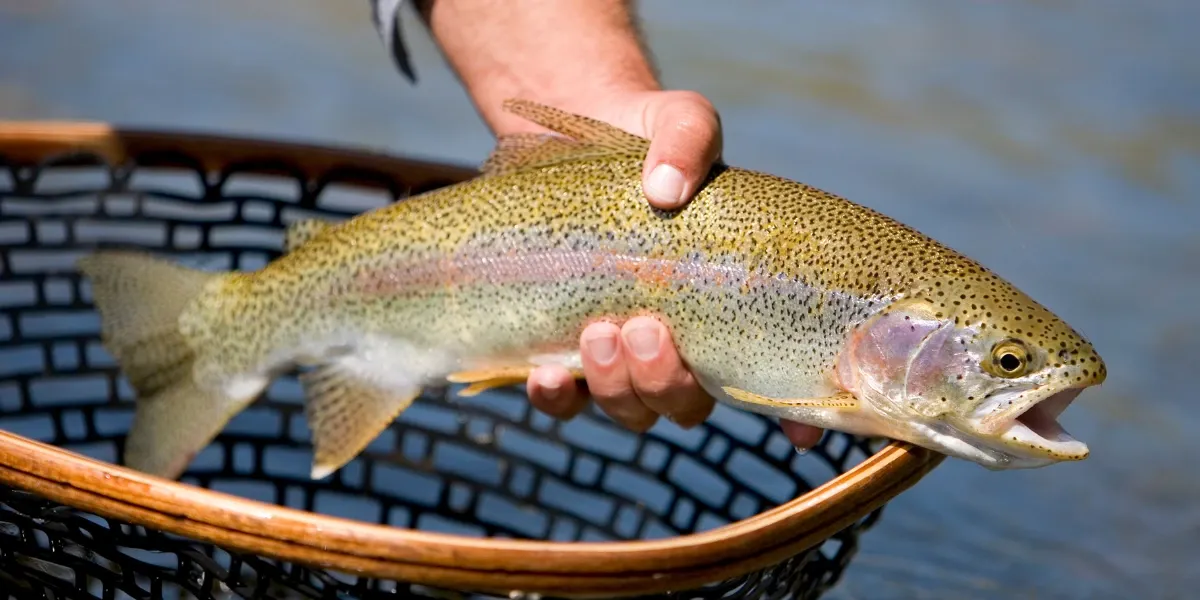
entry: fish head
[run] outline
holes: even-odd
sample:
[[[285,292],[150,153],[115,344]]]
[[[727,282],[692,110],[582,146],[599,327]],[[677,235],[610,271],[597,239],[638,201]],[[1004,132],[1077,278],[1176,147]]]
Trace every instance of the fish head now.
[[[996,470],[1040,467],[1064,461],[1084,460],[1090,453],[1087,445],[1068,434],[1056,420],[1083,389],[1103,383],[1107,367],[1090,342],[1059,318],[1017,290],[997,279],[975,287],[961,281],[942,281],[898,301],[879,312],[856,329],[838,364],[839,382],[895,427],[898,437]]]

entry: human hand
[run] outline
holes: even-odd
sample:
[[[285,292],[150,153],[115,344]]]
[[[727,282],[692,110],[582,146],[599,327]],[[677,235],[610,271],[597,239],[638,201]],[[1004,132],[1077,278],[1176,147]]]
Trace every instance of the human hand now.
[[[635,317],[620,325],[602,321],[589,326],[581,333],[580,348],[588,390],[602,410],[617,422],[638,433],[650,429],[661,415],[688,429],[706,420],[716,401],[700,387],[680,357],[666,326],[653,317]],[[700,94],[688,91],[632,91],[591,99],[588,105],[562,108],[595,118],[652,140],[643,168],[643,188],[650,204],[667,211],[684,206],[694,195],[722,150],[720,118],[712,104]],[[559,366],[541,366],[532,372],[526,384],[532,405],[548,414],[565,420],[577,415],[586,404],[587,396],[566,368]],[[780,426],[791,442],[799,448],[809,448],[820,440],[822,429],[785,420]]]

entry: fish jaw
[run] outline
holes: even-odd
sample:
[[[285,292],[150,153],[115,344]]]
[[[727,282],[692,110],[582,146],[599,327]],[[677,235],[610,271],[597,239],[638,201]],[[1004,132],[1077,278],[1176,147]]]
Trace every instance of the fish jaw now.
[[[1006,457],[1000,468],[1034,468],[1058,462],[1086,460],[1090,454],[1089,445],[1071,436],[1057,420],[1083,391],[1103,384],[1108,374],[1102,360],[1097,359],[1097,364],[1058,364],[1041,377],[1033,377],[1019,385],[993,391],[972,412],[958,417],[961,428],[973,431],[977,437],[1004,453]]]
[[[887,412],[871,411],[878,403],[867,401],[864,410],[876,413],[870,417],[860,416],[858,421],[870,424],[868,435],[878,435],[904,441],[974,463],[993,471],[1039,468],[1066,461],[1081,461],[1089,457],[1090,450],[1087,444],[1074,438],[1058,423],[1057,418],[1082,391],[1082,387],[1041,394],[1038,400],[1027,403],[1024,410],[1005,419],[992,419],[985,428],[980,419],[970,419],[964,422],[950,415],[935,419],[921,418],[915,415],[907,419],[897,419]]]
[[[1085,460],[1091,454],[1088,445],[1070,435],[1058,421],[1059,417],[1088,385],[1057,388],[1050,386],[1033,386],[1026,389],[1007,390],[995,393],[977,413],[966,418],[963,428],[975,431],[976,436],[998,452],[997,465],[984,465],[993,468],[1005,469],[1034,468],[1059,462]],[[995,411],[994,406],[1006,406],[1005,410]]]
[[[873,420],[877,434],[908,442],[978,464],[990,470],[1008,470],[1040,468],[1061,462],[1082,461],[1090,456],[1088,444],[1071,436],[1058,422],[1058,418],[1089,384],[1066,388],[1045,386],[999,392],[988,398],[988,405],[1006,405],[1013,398],[1013,406],[997,413],[988,413],[983,407],[973,415],[965,417],[948,414],[933,419],[914,414],[899,420],[889,411],[880,411]],[[865,402],[868,409],[887,403],[885,399]]]

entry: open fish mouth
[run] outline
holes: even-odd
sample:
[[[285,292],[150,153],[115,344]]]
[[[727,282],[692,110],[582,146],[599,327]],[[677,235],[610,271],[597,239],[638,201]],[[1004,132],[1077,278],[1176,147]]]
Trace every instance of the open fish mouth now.
[[[1088,457],[1090,451],[1087,445],[1071,436],[1061,425],[1057,419],[1082,391],[1084,388],[1070,388],[1053,394],[1044,399],[1030,403],[1024,410],[1009,418],[1007,424],[1001,424],[996,434],[1007,450],[1029,456],[1059,460],[1082,460]]]

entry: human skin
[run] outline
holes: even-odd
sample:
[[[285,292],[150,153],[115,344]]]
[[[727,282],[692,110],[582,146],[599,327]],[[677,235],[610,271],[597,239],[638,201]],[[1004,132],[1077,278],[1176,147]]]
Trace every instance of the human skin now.
[[[711,102],[695,91],[663,90],[636,26],[630,0],[598,0],[567,2],[559,0],[418,0],[417,7],[442,52],[464,86],[481,116],[496,136],[546,131],[501,109],[507,98],[524,98],[607,122],[651,140],[641,177],[648,202],[661,209],[676,209],[690,200],[722,149],[720,118]],[[581,332],[580,347],[586,379],[586,390],[561,366],[541,366],[530,374],[526,385],[532,405],[555,418],[570,419],[585,407],[589,394],[606,414],[632,431],[646,431],[663,415],[686,429],[703,422],[713,410],[714,400],[699,387],[679,356],[667,328],[654,317],[636,317],[623,322],[596,322]],[[822,429],[784,420],[780,426],[795,446],[808,449],[820,439]]]

